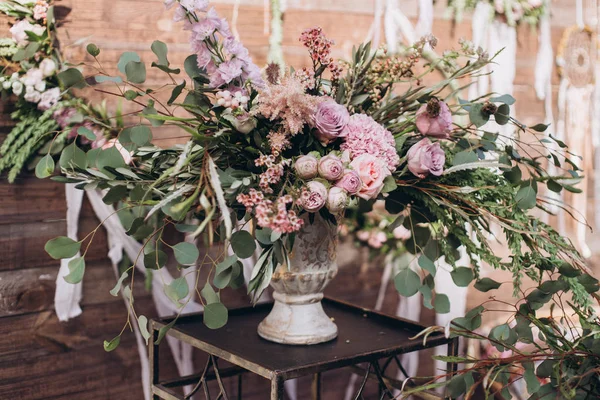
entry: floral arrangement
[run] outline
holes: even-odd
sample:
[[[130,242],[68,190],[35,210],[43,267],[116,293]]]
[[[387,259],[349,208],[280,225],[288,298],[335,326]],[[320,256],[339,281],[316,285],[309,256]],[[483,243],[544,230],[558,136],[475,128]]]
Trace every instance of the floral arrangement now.
[[[459,23],[462,19],[463,15],[467,12],[473,12],[478,3],[483,2],[490,3],[490,19],[498,19],[506,23],[511,26],[515,26],[524,23],[533,26],[537,26],[542,16],[548,12],[548,5],[546,1],[542,0],[448,0],[448,6],[447,13]]]
[[[89,43],[88,52],[97,61],[88,77],[75,67],[62,70],[61,83],[66,89],[92,81],[114,89],[102,89],[138,106],[139,124],[118,128],[114,139],[88,147],[91,127],[80,126],[74,133],[75,141],[61,153],[61,181],[77,183],[78,187],[104,190],[106,204],[117,204],[128,234],[144,243],[139,256],[148,270],[163,269],[171,258],[182,269],[199,261],[199,250],[189,242],[174,243],[164,234],[170,227],[210,243],[223,242],[221,257],[210,263],[210,277],[198,293],[205,308],[204,321],[210,328],[221,328],[227,321],[227,312],[218,292],[228,286],[236,288],[243,284],[241,260],[258,255],[247,289],[255,300],[267,287],[275,268],[287,265],[297,232],[318,217],[335,224],[355,220],[360,241],[382,246],[393,237],[419,260],[420,271],[402,268],[395,278],[396,288],[404,297],[419,293],[440,312],[448,312],[448,298],[434,290],[435,261],[442,256],[453,267],[452,280],[459,286],[471,285],[484,292],[499,288],[501,283],[479,276],[482,265],[513,272],[514,294],[520,294],[523,275],[540,284],[526,299],[532,311],[553,296],[568,293],[573,303],[587,314],[598,286],[571,243],[530,213],[535,207],[543,212],[557,204],[536,194],[545,186],[552,191],[578,191],[570,184],[581,174],[561,140],[541,134],[547,125],[526,126],[511,117],[512,96],[492,94],[470,101],[460,98],[455,83],[468,81],[491,61],[484,52],[465,45],[430,63],[420,58],[426,43],[435,47],[435,39],[427,36],[413,45],[404,56],[390,56],[382,49],[371,49],[369,44],[356,47],[349,61],[334,61],[331,56],[332,43],[319,28],[307,29],[300,38],[310,57],[310,67],[295,70],[271,63],[261,70],[252,61],[246,48],[232,36],[227,23],[203,0],[166,1],[188,33],[193,54],[184,61],[183,71],[170,65],[167,45],[157,40],[150,46],[157,59],[150,66],[164,72],[171,83],[154,90],[144,88],[147,64],[134,52],[124,52],[118,64],[120,76],[110,76],[99,62],[100,49]],[[188,142],[167,150],[151,145],[152,127],[174,125],[191,134]],[[83,246],[90,247],[90,237],[78,241],[61,236],[46,243],[46,251],[56,259],[72,258]],[[179,307],[191,289],[183,277],[165,286],[165,292]],[[127,268],[111,293],[133,293],[135,267]],[[492,249],[493,226],[499,226],[511,257],[499,258]],[[85,254],[70,261],[68,282],[81,282],[85,271]],[[490,120],[500,125],[512,124],[516,132],[514,139],[481,128]],[[483,309],[477,308],[455,324],[475,330]],[[448,76],[429,87],[421,82],[441,64]],[[459,246],[471,257],[472,267],[457,267]],[[360,222],[358,217],[372,210],[386,216]],[[500,339],[512,338],[503,327],[492,331]],[[360,232],[374,230],[375,220],[379,231],[373,239]],[[550,175],[546,169],[548,162],[554,163],[558,174]],[[116,347],[119,336],[104,345],[109,351]],[[546,143],[554,142],[560,150],[551,152]],[[136,312],[130,295],[130,313]]]
[[[84,145],[96,141],[105,141],[114,128],[104,106],[95,107],[87,104],[82,100],[65,91],[62,79],[62,71],[66,69],[56,37],[56,22],[54,16],[54,6],[43,0],[13,0],[0,3],[0,12],[16,20],[10,29],[11,38],[0,39],[1,94],[3,100],[10,100],[14,103],[15,111],[10,115],[16,124],[0,147],[0,172],[8,171],[8,180],[12,183],[24,167],[31,169],[37,165],[41,166],[35,171],[38,177],[48,177],[54,170],[54,157],[62,152],[66,143],[74,139],[79,128],[84,128],[84,135],[79,142]]]

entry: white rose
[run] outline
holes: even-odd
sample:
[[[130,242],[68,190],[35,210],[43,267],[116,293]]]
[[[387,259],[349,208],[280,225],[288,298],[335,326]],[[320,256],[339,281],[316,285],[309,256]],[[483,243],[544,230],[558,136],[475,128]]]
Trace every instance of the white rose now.
[[[44,76],[45,77],[52,76],[55,72],[57,67],[55,61],[51,59],[48,58],[43,60],[42,61],[39,66],[39,68],[42,72]]]
[[[24,99],[27,101],[34,103],[38,103],[39,102],[41,98],[41,94],[38,92],[34,90],[34,91],[29,92],[24,95]]]
[[[14,94],[18,96],[21,95],[21,94],[23,90],[23,85],[21,82],[17,81],[16,81],[12,83],[12,89]]]
[[[4,81],[2,85],[3,89],[7,90],[11,88],[12,84],[10,81]]]
[[[32,24],[26,20],[22,20],[13,25],[10,29],[12,36],[13,40],[17,43],[18,46],[23,47],[29,43],[29,39],[26,33],[26,31],[32,32],[39,36],[45,32],[45,28],[43,26],[36,24]]]
[[[21,81],[27,86],[35,86],[39,84],[43,79],[44,78],[43,74],[41,70],[37,68],[33,68],[29,70],[28,70],[26,74],[21,78]]]

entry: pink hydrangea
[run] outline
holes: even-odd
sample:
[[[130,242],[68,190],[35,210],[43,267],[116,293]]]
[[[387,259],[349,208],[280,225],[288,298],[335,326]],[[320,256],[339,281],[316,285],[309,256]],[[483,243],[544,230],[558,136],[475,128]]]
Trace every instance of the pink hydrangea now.
[[[350,117],[342,135],[346,137],[340,148],[344,151],[349,150],[352,160],[363,154],[369,154],[383,160],[389,172],[393,172],[399,164],[399,157],[396,151],[394,138],[391,133],[369,116],[362,114],[355,114]]]

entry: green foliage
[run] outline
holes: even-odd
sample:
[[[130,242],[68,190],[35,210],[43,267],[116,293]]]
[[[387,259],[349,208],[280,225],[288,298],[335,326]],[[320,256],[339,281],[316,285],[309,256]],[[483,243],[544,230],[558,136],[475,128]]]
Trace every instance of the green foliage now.
[[[47,242],[45,246],[45,250],[52,258],[57,259],[69,258],[75,256],[80,249],[81,243],[64,236],[59,236],[59,237],[52,239]]]
[[[74,284],[81,282],[83,278],[85,270],[85,262],[83,257],[77,257],[68,262],[68,266],[70,273],[63,278],[69,283]]]
[[[253,255],[256,248],[256,243],[252,235],[248,232],[244,230],[240,230],[232,234],[231,239],[231,245],[234,252],[239,258],[243,259],[251,257]]]
[[[199,256],[199,251],[195,244],[186,242],[182,242],[177,244],[172,247],[174,255],[176,259],[180,264],[185,265],[190,265],[194,264],[197,260]]]

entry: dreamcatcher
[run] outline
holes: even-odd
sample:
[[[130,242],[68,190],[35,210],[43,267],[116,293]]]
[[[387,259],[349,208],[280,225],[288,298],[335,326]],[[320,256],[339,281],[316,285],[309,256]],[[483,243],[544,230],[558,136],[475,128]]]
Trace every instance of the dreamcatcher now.
[[[568,145],[571,155],[570,159],[580,170],[588,171],[583,179],[579,179],[575,175],[573,182],[581,181],[577,187],[583,192],[577,193],[563,192],[561,197],[564,203],[570,208],[566,211],[559,209],[558,216],[559,231],[566,237],[568,232],[575,232],[576,242],[585,258],[591,256],[591,251],[586,242],[586,235],[587,225],[581,222],[585,221],[586,217],[589,189],[589,171],[593,171],[593,150],[598,144],[597,138],[592,134],[594,126],[595,65],[596,44],[593,31],[581,23],[568,29],[564,32],[557,55],[557,62],[561,79],[558,97],[558,108],[559,112],[556,135],[558,139],[563,141]],[[573,214],[573,218],[567,217],[567,211]]]

